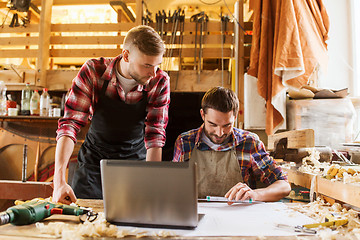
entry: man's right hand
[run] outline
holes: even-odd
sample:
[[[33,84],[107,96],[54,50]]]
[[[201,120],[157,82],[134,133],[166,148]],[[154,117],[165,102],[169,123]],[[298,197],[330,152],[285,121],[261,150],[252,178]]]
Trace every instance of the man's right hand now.
[[[53,198],[53,202],[59,202],[65,204],[70,204],[77,201],[77,199],[71,186],[66,183],[57,186],[56,187],[54,183],[53,195],[52,198]]]

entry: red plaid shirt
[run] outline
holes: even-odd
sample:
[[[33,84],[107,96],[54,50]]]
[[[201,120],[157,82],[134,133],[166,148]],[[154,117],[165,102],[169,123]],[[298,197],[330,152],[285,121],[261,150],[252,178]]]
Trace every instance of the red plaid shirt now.
[[[145,86],[139,84],[131,90],[125,97],[125,93],[116,77],[116,67],[122,56],[120,55],[114,59],[107,58],[91,59],[85,63],[73,81],[68,98],[65,104],[65,110],[64,117],[58,121],[57,139],[63,136],[69,136],[75,143],[77,135],[81,128],[87,124],[88,120],[92,118],[104,81],[110,80],[109,84],[105,93],[109,97],[116,99],[120,99],[128,104],[133,104],[138,102],[143,96],[142,92],[143,88],[147,93],[148,98],[147,111],[147,116],[145,122],[145,144],[146,148],[163,147],[166,139],[165,131],[168,121],[168,111],[170,100],[170,83],[169,76],[162,70],[158,69],[156,76],[149,81]]]

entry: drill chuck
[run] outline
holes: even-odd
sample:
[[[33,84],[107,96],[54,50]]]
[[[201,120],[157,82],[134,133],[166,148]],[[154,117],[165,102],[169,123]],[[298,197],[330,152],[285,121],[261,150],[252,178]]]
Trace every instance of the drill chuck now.
[[[8,213],[4,212],[3,211],[0,215],[0,225],[2,225],[6,224],[10,222],[10,217]]]

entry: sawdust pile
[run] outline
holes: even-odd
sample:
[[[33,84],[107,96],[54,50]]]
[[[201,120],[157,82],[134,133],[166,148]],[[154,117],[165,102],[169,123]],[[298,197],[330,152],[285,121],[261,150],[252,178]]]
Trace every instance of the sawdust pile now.
[[[96,220],[92,222],[86,221],[82,224],[70,224],[62,222],[51,222],[46,225],[44,223],[38,222],[36,224],[36,228],[43,234],[52,235],[65,240],[83,239],[86,237],[92,237],[97,238],[101,237],[122,238],[130,236],[139,238],[142,237],[146,237],[150,236],[155,237],[166,237],[175,236],[173,232],[161,230],[152,232],[145,231],[135,228],[130,230],[128,229],[122,229],[112,224],[109,224],[105,219],[103,212],[99,212],[99,214]]]

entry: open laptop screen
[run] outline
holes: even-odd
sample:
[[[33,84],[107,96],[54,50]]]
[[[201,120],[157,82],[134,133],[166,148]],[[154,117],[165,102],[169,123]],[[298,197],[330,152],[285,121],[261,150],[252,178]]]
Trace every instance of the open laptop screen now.
[[[195,163],[191,162],[173,163],[175,162],[152,162],[138,161],[116,160],[101,160],[101,174],[105,216],[108,221],[116,224],[133,225],[144,225],[178,227],[196,227],[198,222],[197,207],[197,196]]]

